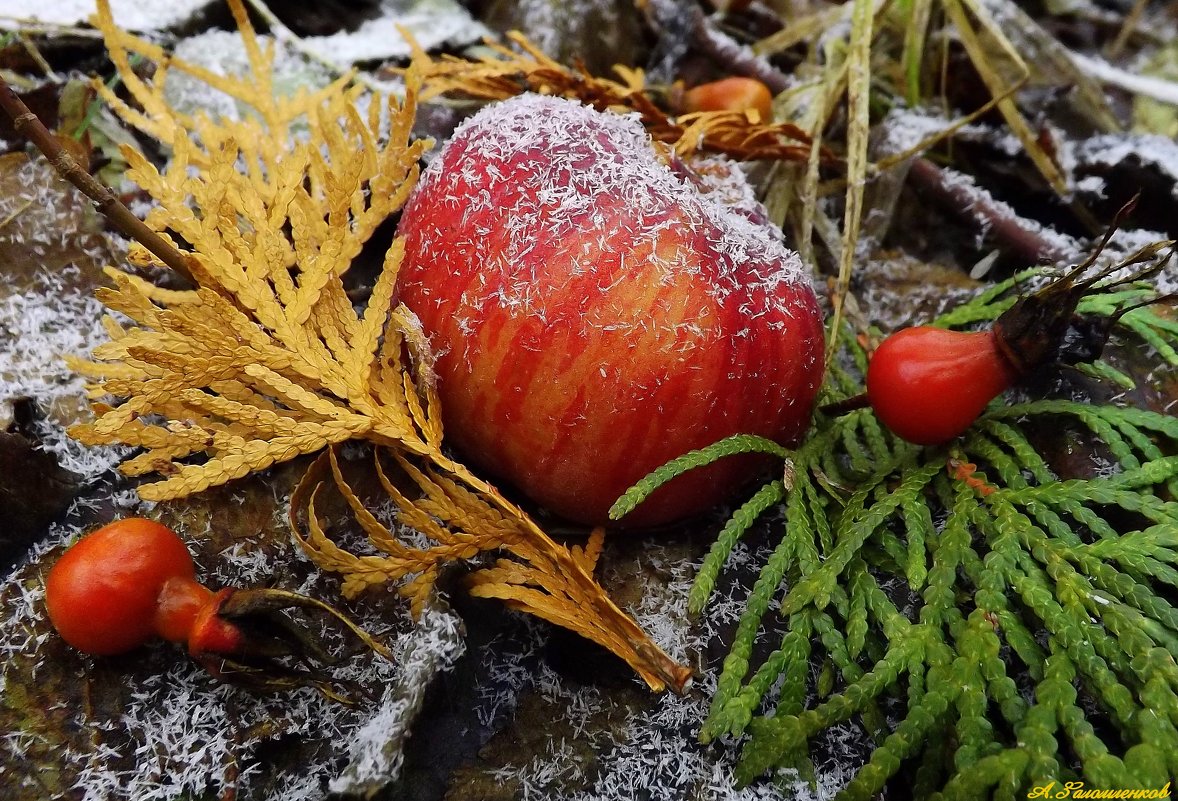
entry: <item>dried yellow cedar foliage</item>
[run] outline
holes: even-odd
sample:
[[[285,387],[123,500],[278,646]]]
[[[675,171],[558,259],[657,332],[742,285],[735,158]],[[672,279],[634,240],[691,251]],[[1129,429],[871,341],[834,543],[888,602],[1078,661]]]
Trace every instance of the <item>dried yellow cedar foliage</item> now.
[[[126,148],[130,177],[157,201],[146,223],[175,243],[182,239],[195,290],[166,290],[120,270],[107,270],[113,286],[99,291],[103,303],[132,321],[104,320],[111,340],[72,366],[94,380],[89,389],[97,419],[71,430],[85,444],[126,444],[143,450],[121,466],[125,474],[161,476],[138,489],[143,499],[173,499],[242,477],[302,454],[323,451],[291,498],[291,525],[313,559],[344,576],[344,593],[354,595],[372,584],[394,582],[418,612],[444,563],[496,550],[503,558],[472,576],[471,590],[579,632],[622,657],[655,689],[684,687],[690,670],[666,657],[634,622],[613,604],[592,577],[600,533],[584,549],[559,546],[496,490],[442,453],[442,429],[427,343],[413,312],[391,303],[403,245],[394,240],[363,314],[356,313],[341,278],[377,226],[404,204],[418,176],[418,160],[431,143],[410,141],[423,62],[407,70],[405,101],[371,102],[364,116],[356,108],[363,90],[344,77],[324,89],[277,98],[272,81],[273,50],[259,43],[240,0],[229,0],[247,51],[251,75],[223,77],[178,59],[115,26],[106,0],[99,0],[96,22],[135,108],[98,83],[94,86],[121,117],[171,150],[171,162],[162,173],[141,153]],[[427,547],[411,546],[381,524],[342,479],[334,447],[357,438],[375,445],[375,472],[406,524],[428,537]],[[202,80],[250,109],[239,121],[181,114],[169,106],[162,91],[169,71],[181,71]],[[314,509],[330,473],[379,555],[355,556],[327,538]],[[398,489],[383,465],[391,462],[421,490],[409,496]],[[130,64],[133,53],[156,65],[151,79],[140,78]],[[133,263],[161,264],[140,247],[131,253]],[[298,519],[306,505],[307,533]],[[381,137],[382,114],[389,133]]]
[[[620,80],[592,76],[582,68],[570,68],[550,58],[518,32],[507,34],[519,51],[488,41],[489,54],[475,60],[446,55],[434,60],[414,46],[414,65],[423,75],[422,101],[452,93],[480,99],[501,100],[529,91],[576,99],[601,111],[636,112],[654,140],[671,145],[681,157],[699,151],[721,153],[740,160],[763,159],[806,161],[810,156],[810,137],[801,129],[789,123],[772,123],[760,120],[755,114],[741,111],[713,111],[671,116],[650,99],[643,71],[619,65],[613,67]]]

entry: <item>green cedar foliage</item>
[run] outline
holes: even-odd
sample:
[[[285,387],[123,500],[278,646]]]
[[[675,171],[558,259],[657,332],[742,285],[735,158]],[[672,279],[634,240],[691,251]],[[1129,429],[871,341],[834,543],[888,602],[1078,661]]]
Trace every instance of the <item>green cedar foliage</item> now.
[[[785,471],[753,494],[728,520],[702,564],[689,602],[693,613],[705,607],[731,550],[762,514],[784,504],[784,531],[750,592],[700,738],[743,737],[738,777],[746,782],[772,771],[783,777],[814,776],[809,751],[818,734],[835,725],[863,725],[875,749],[837,799],[868,801],[890,782],[911,799],[1014,799],[1053,781],[1083,781],[1088,789],[1158,789],[1178,773],[1178,432],[1178,419],[1138,408],[1043,399],[1007,405],[999,398],[964,436],[945,448],[919,448],[893,437],[868,410],[818,420],[807,440],[792,453],[760,437],[736,436],[683,456],[654,472],[619,500],[613,514],[620,518],[663,482],[695,467],[738,453],[768,453],[781,458]],[[1099,478],[1060,480],[1034,443],[1033,431],[1068,426],[1080,430],[1111,462]],[[1117,331],[1152,346],[1160,362],[1178,368],[1178,325],[1162,311],[1144,306],[1120,318]],[[957,329],[991,321],[1009,307],[1028,272],[995,286],[934,322]],[[845,329],[840,357],[827,375],[827,399],[859,394],[867,356]],[[1109,315],[1154,295],[1147,286],[1129,286],[1084,298],[1080,312]],[[1125,386],[1131,378],[1100,362],[1087,372]],[[770,640],[777,648],[754,664],[754,643]]]

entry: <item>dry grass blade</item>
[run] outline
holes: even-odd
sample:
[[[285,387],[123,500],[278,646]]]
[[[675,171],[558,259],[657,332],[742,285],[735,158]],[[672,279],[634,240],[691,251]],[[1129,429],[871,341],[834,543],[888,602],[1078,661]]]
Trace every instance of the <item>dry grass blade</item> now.
[[[1055,161],[1046,153],[1013,99],[1006,94],[1008,86],[1022,82],[1030,75],[1027,65],[986,11],[971,0],[943,0],[942,4],[948,17],[957,30],[967,54],[993,97],[1001,97],[997,104],[998,109],[1036,167],[1057,194],[1064,196],[1068,191],[1067,182]],[[989,52],[966,12],[967,8],[976,18],[998,48],[997,54]],[[1018,73],[1009,78],[1001,74],[1003,60]]]
[[[764,123],[741,112],[702,112],[674,118],[652,101],[642,71],[618,66],[618,80],[592,76],[582,68],[570,68],[550,58],[518,32],[507,35],[520,51],[488,41],[492,54],[474,60],[447,55],[434,59],[414,44],[413,65],[423,74],[423,101],[446,93],[484,100],[501,100],[529,91],[576,99],[601,111],[636,112],[654,139],[674,146],[680,156],[699,151],[718,152],[740,160],[769,159],[804,161],[809,157],[809,137],[798,127],[789,123]]]
[[[1072,109],[1096,129],[1109,133],[1120,131],[1122,127],[1101,84],[1076,61],[1076,55],[1013,0],[982,0],[982,6],[993,20],[996,28],[1000,28],[1000,37],[1006,41],[1005,48],[1017,53],[1033,71],[1031,82],[1040,85],[1046,84],[1068,87],[1073,100]]]
[[[838,22],[844,11],[840,6],[833,6],[812,13],[789,19],[782,29],[751,45],[752,52],[758,56],[767,57],[804,42],[816,40],[822,33]]]
[[[901,60],[905,80],[907,101],[914,106],[920,102],[921,94],[921,83],[920,79],[921,65],[925,52],[933,6],[933,0],[908,0],[905,4],[907,11],[907,23],[905,27],[903,49]]]
[[[869,108],[871,73],[870,65],[874,10],[872,0],[853,0],[850,48],[847,61],[848,81],[847,85],[848,123],[847,148],[847,182],[842,243],[836,287],[832,297],[833,312],[830,330],[835,333],[840,330],[844,300],[848,290],[857,252],[868,164],[867,153],[870,130]],[[833,334],[829,339],[827,361],[834,357],[838,340]]]

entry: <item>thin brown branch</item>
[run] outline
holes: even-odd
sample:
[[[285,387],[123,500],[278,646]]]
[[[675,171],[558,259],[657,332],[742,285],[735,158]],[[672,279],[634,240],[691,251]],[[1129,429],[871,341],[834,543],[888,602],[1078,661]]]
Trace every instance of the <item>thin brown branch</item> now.
[[[1044,237],[1038,224],[1017,215],[1008,207],[996,201],[984,190],[970,183],[954,179],[954,175],[924,157],[912,161],[909,176],[918,190],[941,205],[947,206],[961,219],[986,231],[1003,251],[1023,262],[1033,264],[1043,260],[1054,262],[1066,261],[1074,255],[1070,250]]]
[[[0,76],[0,108],[12,119],[15,131],[34,145],[47,159],[56,171],[93,201],[96,209],[105,216],[120,233],[137,241],[169,267],[195,286],[195,281],[189,268],[188,257],[133,214],[110,189],[102,184],[82,168],[63,148],[57,138],[39,119],[16,94],[8,83]]]
[[[705,53],[733,74],[755,78],[765,84],[775,96],[785,90],[791,85],[788,76],[755,53],[751,48],[742,44],[718,29],[710,22],[702,8],[696,3],[685,4],[671,0],[649,0],[641,5],[646,14],[649,24],[658,31],[683,29],[682,15],[687,15],[687,28],[691,31],[692,43],[700,52]]]
[[[736,74],[757,79],[766,85],[775,96],[789,88],[790,82],[787,75],[756,54],[750,47],[742,44],[718,29],[709,21],[702,8],[697,5],[692,5],[689,11],[691,27],[695,43],[698,48]]]

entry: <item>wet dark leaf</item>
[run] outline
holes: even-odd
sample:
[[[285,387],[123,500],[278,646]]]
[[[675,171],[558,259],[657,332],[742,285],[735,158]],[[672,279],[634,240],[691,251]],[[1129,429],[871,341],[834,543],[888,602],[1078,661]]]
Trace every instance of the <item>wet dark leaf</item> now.
[[[0,484],[0,565],[6,565],[47,529],[48,525],[65,510],[77,490],[77,477],[61,468],[53,456],[37,449],[34,444],[21,435],[0,431],[0,476],[4,477]]]

